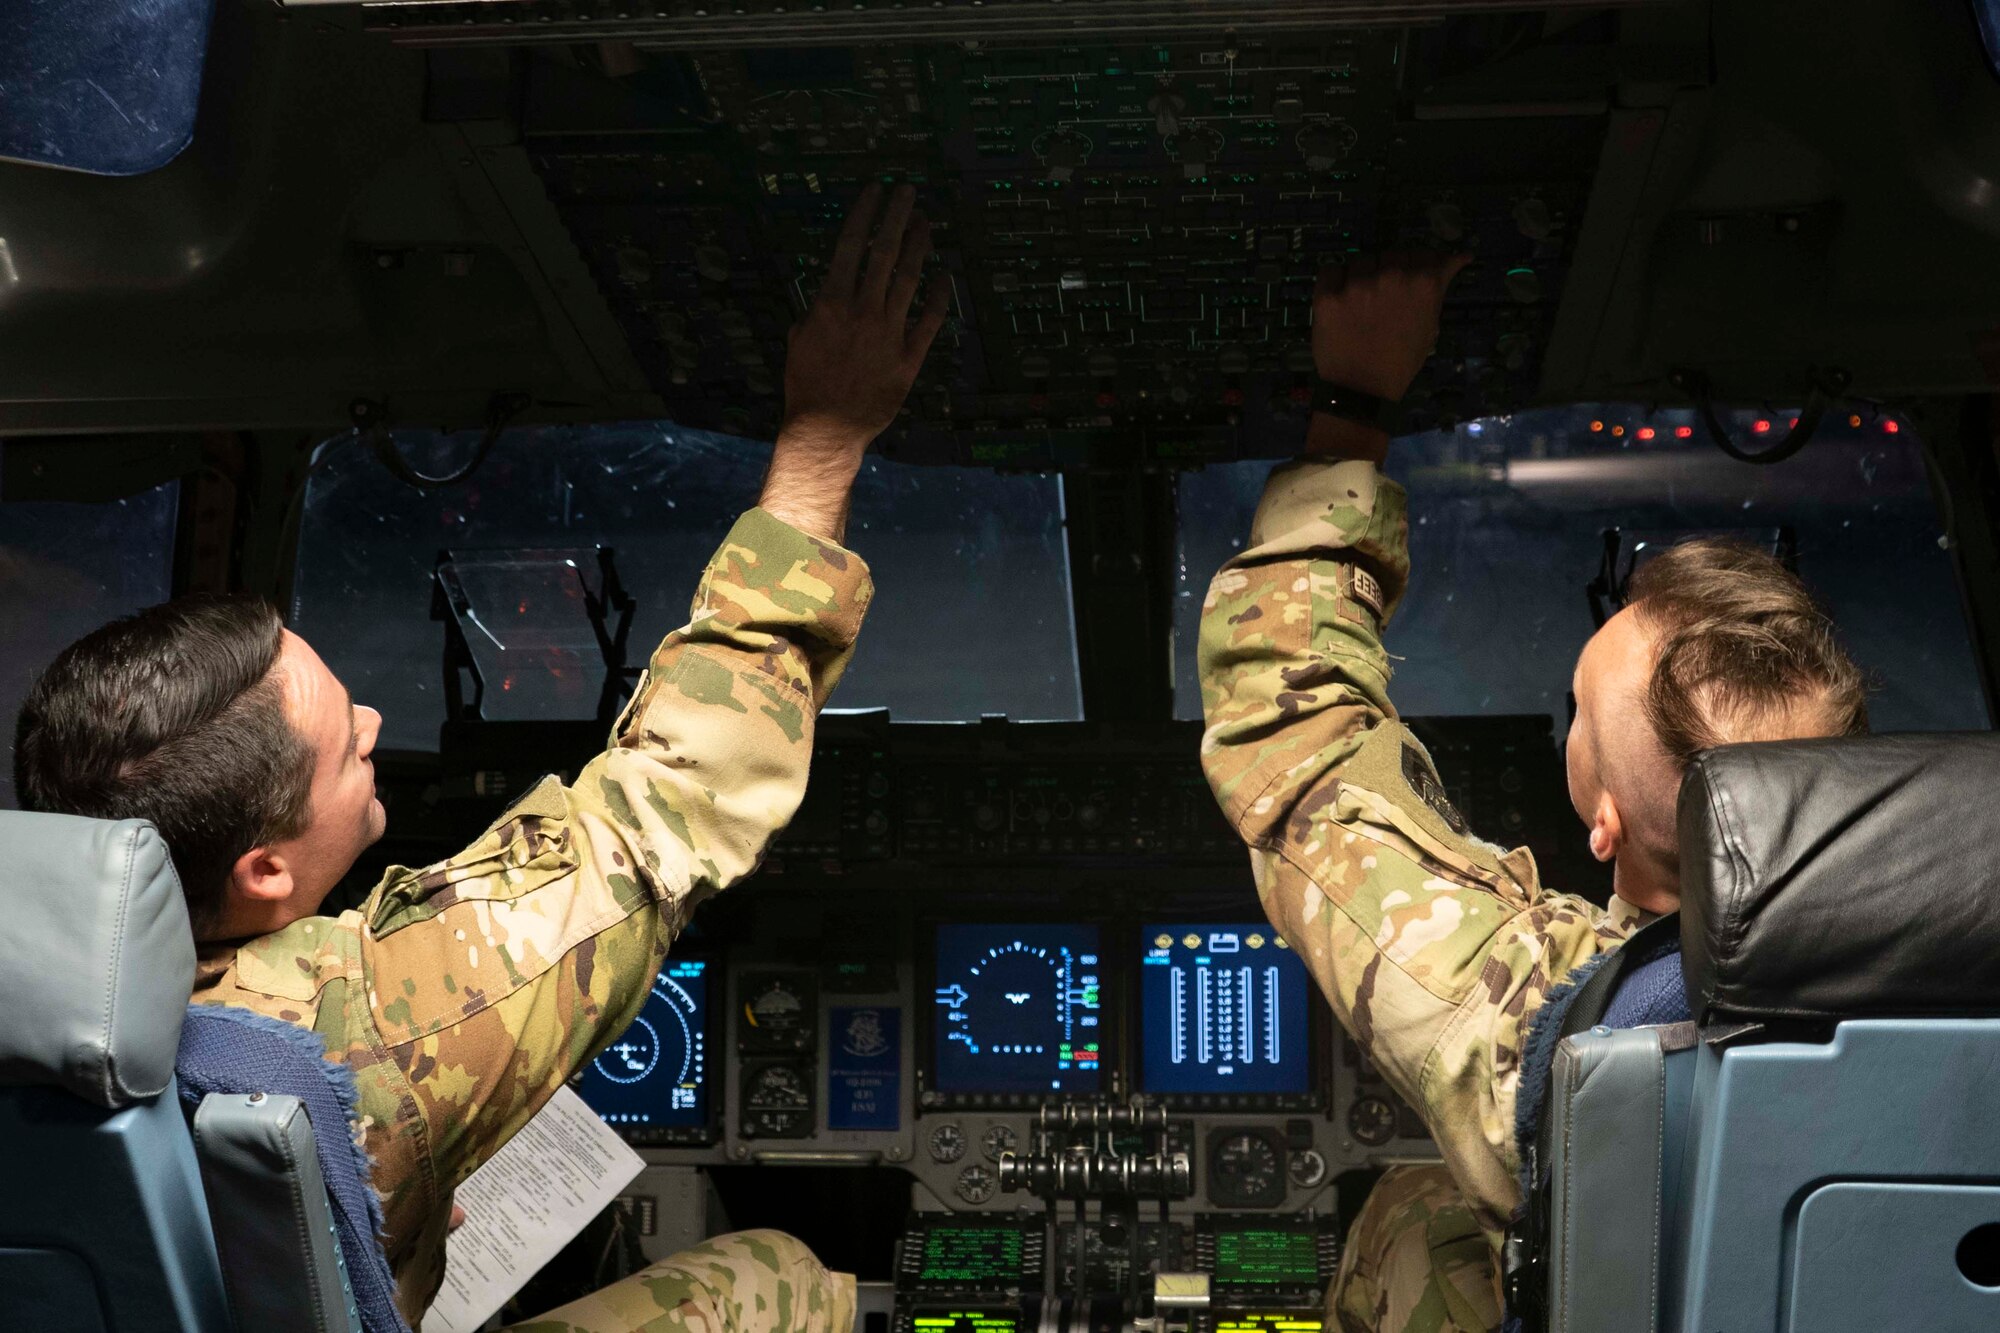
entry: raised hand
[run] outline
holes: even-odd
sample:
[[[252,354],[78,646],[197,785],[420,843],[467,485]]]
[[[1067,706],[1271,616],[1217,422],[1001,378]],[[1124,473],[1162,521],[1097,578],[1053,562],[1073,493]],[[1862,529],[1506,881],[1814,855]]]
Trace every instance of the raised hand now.
[[[826,279],[807,314],[790,333],[785,380],[785,415],[760,504],[802,530],[838,540],[844,529],[849,491],[867,446],[894,420],[948,311],[949,285],[933,282],[926,304],[912,321],[912,306],[931,247],[929,223],[914,211],[914,190],[904,185],[889,194],[885,206],[881,187],[872,183],[862,192],[838,239]]]
[[[1320,378],[1392,401],[1401,400],[1435,346],[1444,294],[1452,279],[1472,259],[1468,254],[1446,256],[1424,251],[1406,251],[1356,259],[1344,266],[1330,266],[1320,272],[1314,296],[1312,344],[1316,369]]]

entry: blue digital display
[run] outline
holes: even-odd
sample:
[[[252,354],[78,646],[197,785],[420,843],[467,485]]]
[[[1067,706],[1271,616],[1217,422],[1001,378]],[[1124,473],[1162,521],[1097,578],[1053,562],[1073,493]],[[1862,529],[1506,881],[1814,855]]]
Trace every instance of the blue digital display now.
[[[944,925],[937,927],[933,1028],[936,1089],[950,1093],[1098,1092],[1102,1081],[1099,939],[1096,927],[1061,925]]]
[[[709,1122],[709,1089],[706,1066],[707,964],[706,960],[669,960],[656,978],[648,998],[635,1021],[581,1073],[577,1093],[608,1123],[623,1128],[701,1128]]]
[[[1143,1043],[1143,1091],[1150,1094],[1252,1093],[1295,1094],[1308,1092],[1312,1083],[1308,1020],[1310,979],[1298,956],[1267,925],[1198,923],[1149,925],[1142,929],[1141,988]]]

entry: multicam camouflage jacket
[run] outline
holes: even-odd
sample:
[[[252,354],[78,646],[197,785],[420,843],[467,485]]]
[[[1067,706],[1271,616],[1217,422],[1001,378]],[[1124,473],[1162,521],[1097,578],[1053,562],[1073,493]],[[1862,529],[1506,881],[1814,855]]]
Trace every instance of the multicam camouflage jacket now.
[[[359,910],[301,920],[265,938],[204,948],[194,999],[235,1005],[314,1028],[358,1076],[365,1143],[386,1208],[386,1249],[398,1280],[398,1304],[414,1326],[440,1285],[452,1192],[637,1015],[667,950],[698,901],[752,872],[770,836],[794,815],[806,783],[816,716],[844,669],[873,588],[861,559],[756,509],[741,517],[706,568],[688,623],[661,643],[606,749],[567,787],[545,778],[462,853],[427,869],[390,868]]]
[[[1381,637],[1410,573],[1405,495],[1366,461],[1306,462],[1279,467],[1267,487],[1246,549],[1218,572],[1205,601],[1199,651],[1207,726],[1202,747],[1205,772],[1227,815],[1250,846],[1257,887],[1271,921],[1295,945],[1344,1024],[1404,1098],[1421,1111],[1480,1228],[1495,1248],[1519,1196],[1514,1129],[1520,1055],[1532,1020],[1550,986],[1583,960],[1622,941],[1639,917],[1616,899],[1609,914],[1580,898],[1546,891],[1528,849],[1504,850],[1477,839],[1446,798],[1430,756],[1399,720],[1388,696],[1389,662]]]

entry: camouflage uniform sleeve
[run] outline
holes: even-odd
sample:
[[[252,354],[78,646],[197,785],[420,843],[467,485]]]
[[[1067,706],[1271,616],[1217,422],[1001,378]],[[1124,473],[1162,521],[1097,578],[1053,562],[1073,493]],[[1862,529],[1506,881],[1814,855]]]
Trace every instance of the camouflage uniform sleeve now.
[[[567,787],[545,778],[466,851],[426,870],[391,868],[366,905],[361,951],[369,1022],[402,1087],[391,1158],[416,1164],[424,1179],[380,1179],[392,1218],[438,1209],[449,1190],[481,1164],[638,1013],[669,945],[697,901],[750,873],[769,840],[794,814],[806,783],[816,716],[843,671],[873,587],[857,556],[754,509],[739,520],[706,569],[688,623],[661,643],[604,750]]]
[[[1258,892],[1274,925],[1295,944],[1340,1018],[1405,1099],[1422,1112],[1479,1222],[1495,1242],[1518,1196],[1513,1129],[1519,1055],[1532,1017],[1552,982],[1623,935],[1625,927],[1581,899],[1545,893],[1526,848],[1504,851],[1473,838],[1446,797],[1426,750],[1399,720],[1388,696],[1389,662],[1380,636],[1403,591],[1409,572],[1405,494],[1366,461],[1292,463],[1275,471],[1260,506],[1248,548],[1218,572],[1205,602],[1199,652],[1207,727],[1203,741],[1204,770],[1228,817],[1250,845]]]

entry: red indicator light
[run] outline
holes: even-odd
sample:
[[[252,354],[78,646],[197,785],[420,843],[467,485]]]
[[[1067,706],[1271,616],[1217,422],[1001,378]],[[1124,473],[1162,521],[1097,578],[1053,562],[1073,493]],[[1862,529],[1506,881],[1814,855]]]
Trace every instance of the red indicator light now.
[[[1654,439],[1657,433],[1654,427],[1646,426],[1638,429],[1636,433],[1637,438],[1642,441],[1650,441]]]
[[[1883,433],[1888,434],[1897,434],[1900,430],[1899,422],[1893,419],[1883,421],[1882,427]]]
[[[1752,428],[1754,433],[1759,434],[1768,434],[1772,426],[1771,420],[1760,418],[1753,422]]]
[[[1611,429],[1611,434],[1615,437],[1622,437],[1625,433],[1625,427],[1622,425],[1614,425]]]
[[[1684,425],[1676,427],[1674,433],[1676,438],[1681,439],[1687,439],[1692,437],[1693,433],[1693,429],[1691,426]]]
[[[1849,415],[1848,422],[1849,426],[1856,429],[1860,428],[1862,424],[1862,418],[1858,413]]]
[[[1605,428],[1605,423],[1601,420],[1593,420],[1590,424],[1589,430],[1594,433],[1601,433]]]
[[[1794,416],[1789,419],[1789,428],[1795,429],[1799,423],[1799,417]]]

